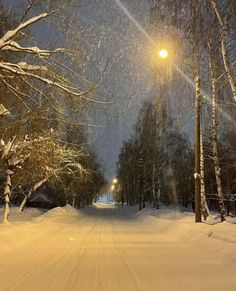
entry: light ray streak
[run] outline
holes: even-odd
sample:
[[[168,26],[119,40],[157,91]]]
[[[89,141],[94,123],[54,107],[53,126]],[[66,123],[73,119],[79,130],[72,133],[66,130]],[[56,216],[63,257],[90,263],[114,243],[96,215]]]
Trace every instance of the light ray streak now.
[[[120,0],[113,0],[123,12],[130,20],[135,26],[145,37],[151,44],[152,44],[156,43],[154,41],[151,37],[140,24],[133,16],[124,5]],[[172,62],[172,65],[178,73],[180,73],[183,78],[194,88],[195,88],[195,84],[193,80],[192,80],[176,65]],[[236,123],[233,119],[228,113],[224,111],[219,107],[218,108],[218,112],[223,116],[230,122],[236,127]],[[206,94],[202,91],[201,91],[203,98],[206,98],[211,104],[211,98]]]

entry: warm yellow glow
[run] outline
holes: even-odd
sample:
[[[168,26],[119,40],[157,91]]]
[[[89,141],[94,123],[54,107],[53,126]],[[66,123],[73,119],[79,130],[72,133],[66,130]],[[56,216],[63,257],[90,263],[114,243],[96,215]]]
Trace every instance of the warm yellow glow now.
[[[164,59],[168,57],[169,55],[168,51],[165,49],[161,49],[159,52],[159,54],[160,58]]]
[[[111,187],[111,191],[113,191],[115,187],[113,184]]]
[[[117,178],[113,179],[113,184],[116,184],[117,183],[117,179],[115,179]]]

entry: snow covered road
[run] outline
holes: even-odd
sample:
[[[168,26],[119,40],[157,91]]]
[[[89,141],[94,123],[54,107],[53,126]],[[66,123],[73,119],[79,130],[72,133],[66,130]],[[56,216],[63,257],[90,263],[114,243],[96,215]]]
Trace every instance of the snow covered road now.
[[[192,217],[172,219],[164,218],[157,218],[146,214],[136,215],[136,209],[105,207],[101,206],[87,209],[81,212],[70,209],[57,208],[27,223],[4,225],[0,225],[0,291],[6,291],[20,290],[25,291],[57,291],[61,290],[96,291],[136,290],[145,291],[163,290],[168,291],[188,290],[215,291],[219,290],[230,291],[236,290],[236,242],[228,240],[216,238],[218,233],[223,234],[234,229],[236,225],[222,224],[218,226],[198,225],[192,223]]]

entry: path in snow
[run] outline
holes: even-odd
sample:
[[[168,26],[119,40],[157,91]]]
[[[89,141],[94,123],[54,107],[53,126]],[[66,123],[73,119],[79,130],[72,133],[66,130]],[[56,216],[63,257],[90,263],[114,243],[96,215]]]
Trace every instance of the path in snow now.
[[[45,214],[33,222],[15,226],[1,226],[0,231],[6,236],[0,236],[0,291],[6,291],[18,290],[23,291],[58,291],[62,290],[95,291],[114,291],[118,290],[127,291],[137,290],[144,291],[169,291],[188,290],[215,291],[219,290],[232,291],[236,290],[235,259],[227,262],[224,254],[218,251],[227,245],[221,243],[218,247],[213,247],[216,241],[212,238],[194,235],[187,223],[178,222],[178,228],[176,222],[153,218],[155,222],[132,216],[135,212],[122,208],[113,208],[101,207],[99,208],[89,208],[77,215],[62,215],[59,209]],[[3,249],[4,244],[9,246]],[[233,247],[235,252],[235,243]]]

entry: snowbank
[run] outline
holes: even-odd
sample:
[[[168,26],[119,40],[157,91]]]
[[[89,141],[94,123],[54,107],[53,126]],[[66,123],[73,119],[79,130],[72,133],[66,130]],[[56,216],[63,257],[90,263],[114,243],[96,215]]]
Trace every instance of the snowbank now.
[[[10,210],[9,223],[0,223],[0,248],[3,253],[8,253],[15,249],[27,244],[34,240],[40,240],[47,232],[56,227],[60,229],[62,224],[68,224],[72,223],[83,215],[77,210],[69,205],[62,207],[57,207],[50,210],[49,211],[35,208],[25,208],[23,213],[19,211],[19,207],[11,207]],[[43,227],[41,227],[40,223],[43,223]]]
[[[50,210],[43,214],[35,220],[38,221],[39,223],[39,221],[43,222],[44,221],[54,221],[69,222],[71,221],[71,219],[80,217],[82,215],[79,211],[68,204],[66,206],[62,207],[57,207]]]
[[[1,290],[14,290],[35,291],[48,290],[52,291],[63,290],[77,291],[130,290],[136,291],[141,290],[153,291],[157,290],[176,291],[189,290],[193,291],[206,290],[212,291],[235,290],[236,282],[235,274],[236,264],[236,229],[234,224],[227,222],[215,224],[216,220],[213,216],[210,223],[194,224],[194,213],[185,213],[175,209],[162,208],[158,210],[147,208],[139,212],[137,207],[109,207],[103,204],[96,207],[89,207],[79,211],[68,205],[64,207],[57,207],[43,214],[34,209],[29,209],[22,215],[32,214],[33,219],[29,222],[22,221],[0,225],[0,266],[2,271],[0,274]],[[39,214],[38,218],[34,217]]]
[[[153,229],[159,233],[161,233],[170,239],[181,239],[185,238],[193,241],[208,239],[213,239],[220,240],[225,243],[230,243],[236,245],[236,218],[227,218],[227,221],[221,223],[218,215],[213,215],[208,218],[205,222],[201,223],[195,223],[194,213],[190,212],[183,212],[178,209],[165,207],[157,210],[149,208],[146,208],[139,212],[135,213],[134,217],[142,223],[153,227]]]
[[[20,212],[19,207],[10,207],[10,211],[9,222],[23,222],[23,221],[27,222],[31,222],[34,218],[39,216],[45,212],[45,210],[34,208],[25,208],[23,212]],[[2,214],[2,207],[0,210]]]

